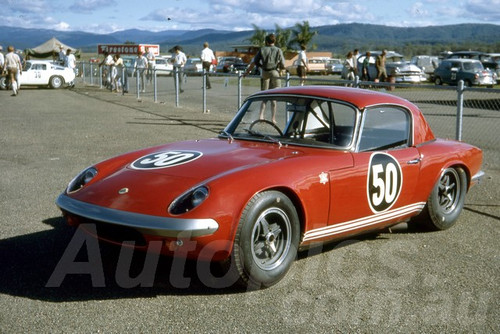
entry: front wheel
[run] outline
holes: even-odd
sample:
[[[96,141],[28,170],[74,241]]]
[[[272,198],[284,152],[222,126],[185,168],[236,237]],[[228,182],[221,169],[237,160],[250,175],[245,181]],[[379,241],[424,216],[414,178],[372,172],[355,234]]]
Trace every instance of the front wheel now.
[[[443,85],[443,83],[440,77],[436,77],[434,81],[436,85]]]
[[[450,167],[443,171],[438,181],[434,187],[428,200],[421,217],[427,226],[434,230],[444,230],[453,226],[458,218],[463,208],[467,189],[467,179],[465,171],[461,168]]]
[[[58,76],[52,76],[50,79],[49,84],[51,88],[56,89],[60,88],[64,84],[64,80],[62,77]]]
[[[239,276],[239,280],[243,285],[253,288],[269,287],[283,278],[289,269],[296,256],[300,235],[300,226],[297,212],[291,200],[281,192],[275,191],[267,191],[255,195],[249,202],[244,210],[236,233],[234,247],[231,257],[231,269]]]

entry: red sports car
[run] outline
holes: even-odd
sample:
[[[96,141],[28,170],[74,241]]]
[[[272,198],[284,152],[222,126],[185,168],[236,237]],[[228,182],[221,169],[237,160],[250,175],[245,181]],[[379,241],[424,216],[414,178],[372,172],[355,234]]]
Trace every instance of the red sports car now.
[[[283,88],[259,92],[247,98],[235,117],[217,138],[172,143],[125,154],[97,164],[84,170],[70,182],[67,188],[57,199],[57,204],[70,224],[93,223],[99,239],[118,244],[133,239],[136,248],[146,250],[152,241],[162,241],[162,254],[229,263],[227,269],[238,275],[242,284],[266,287],[279,281],[287,272],[295,258],[298,250],[316,244],[382,229],[414,217],[437,230],[447,229],[455,223],[462,210],[466,193],[481,178],[482,150],[458,141],[436,139],[420,111],[414,104],[392,95],[360,89],[319,86]]]

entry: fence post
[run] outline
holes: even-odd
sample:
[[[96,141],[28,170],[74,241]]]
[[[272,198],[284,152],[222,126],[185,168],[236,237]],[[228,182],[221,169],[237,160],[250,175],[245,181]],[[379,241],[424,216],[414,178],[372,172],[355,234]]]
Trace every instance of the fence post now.
[[[175,89],[175,106],[178,107],[179,107],[179,74],[178,67],[174,66],[174,71]]]
[[[207,99],[206,92],[206,84],[208,72],[206,69],[203,69],[203,73],[202,88],[202,97],[203,103],[202,107],[203,109],[203,113],[209,113],[208,109],[207,108],[207,104],[206,97]]]
[[[289,87],[290,85],[290,73],[287,71],[285,75],[285,87]]]
[[[359,88],[359,84],[360,80],[359,81],[359,76],[356,75],[354,78],[355,78],[354,81],[354,86],[352,87],[356,88]]]
[[[238,106],[237,108],[239,109],[241,105],[242,101],[242,80],[243,76],[241,72],[239,71],[237,72],[238,78]]]
[[[103,87],[102,77],[103,75],[102,66],[99,66],[99,77],[100,89],[104,88]]]
[[[94,83],[94,74],[93,76],[94,72],[93,63],[90,63],[90,85],[93,85]]]
[[[83,83],[86,83],[85,74],[85,62],[81,62],[82,67],[82,71],[81,74]]]
[[[153,68],[153,83],[154,99],[155,104],[157,101],[157,79],[156,68]]]
[[[456,140],[461,141],[462,139],[463,116],[464,90],[464,82],[465,81],[461,80],[458,82],[457,89],[457,108],[456,129]]]
[[[137,99],[140,99],[140,80],[139,75],[140,75],[138,70],[135,70],[136,80],[136,95]]]

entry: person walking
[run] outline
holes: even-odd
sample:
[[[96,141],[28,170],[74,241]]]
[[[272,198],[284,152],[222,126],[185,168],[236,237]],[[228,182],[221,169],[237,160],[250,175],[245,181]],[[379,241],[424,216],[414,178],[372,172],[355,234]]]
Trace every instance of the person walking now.
[[[175,85],[179,84],[179,92],[181,93],[185,91],[182,88],[182,83],[184,75],[184,64],[185,66],[187,60],[186,56],[182,51],[180,46],[176,45],[173,50],[174,50],[174,52],[172,56],[171,61],[173,63],[174,69],[174,81]],[[176,79],[176,74],[178,77],[178,79]],[[177,89],[177,86],[174,87]]]
[[[7,71],[8,75],[11,85],[13,93],[11,96],[17,96],[19,85],[18,87],[17,77],[22,75],[22,66],[21,61],[18,55],[14,51],[14,46],[8,46],[8,52],[6,56],[5,55],[5,60],[4,64],[3,71]]]
[[[306,46],[303,44],[301,44],[301,50],[298,55],[298,58],[297,63],[298,61],[297,73],[300,78],[300,85],[303,86],[307,77],[308,65],[308,61],[306,53]]]
[[[368,51],[367,51],[363,60],[362,67],[362,75],[361,80],[364,81],[371,81],[371,79],[369,71],[369,67],[371,55],[372,54]]]
[[[150,85],[151,84],[152,84],[153,75],[153,71],[155,66],[155,57],[153,48],[149,47],[151,48],[147,48],[147,54],[146,56],[148,64],[147,68],[147,72],[146,77]]]
[[[207,89],[211,89],[211,83],[210,85],[209,75],[210,69],[216,58],[213,52],[209,47],[209,43],[205,42],[203,45],[204,47],[201,53],[201,58],[203,70],[206,72],[204,74],[206,78],[206,85]]]
[[[136,88],[144,93],[145,91],[145,71],[146,71],[148,67],[148,63],[147,58],[143,56],[143,53],[139,50],[134,64],[134,68],[136,75],[137,78],[140,78],[140,82],[138,87]]]
[[[377,57],[376,62],[377,75],[376,79],[380,82],[384,82],[387,78],[386,65],[386,57],[387,51],[383,50],[381,54]]]
[[[256,65],[257,66],[261,67],[261,90],[266,90],[281,87],[280,73],[285,67],[284,58],[282,50],[276,46],[275,47],[276,38],[274,34],[270,34],[266,36],[265,41],[266,45],[260,49],[244,73],[244,77],[250,73]],[[271,101],[272,118],[272,122],[276,124],[276,115],[277,105],[275,100]],[[264,120],[264,114],[266,106],[266,101],[263,101],[261,107],[260,118]]]

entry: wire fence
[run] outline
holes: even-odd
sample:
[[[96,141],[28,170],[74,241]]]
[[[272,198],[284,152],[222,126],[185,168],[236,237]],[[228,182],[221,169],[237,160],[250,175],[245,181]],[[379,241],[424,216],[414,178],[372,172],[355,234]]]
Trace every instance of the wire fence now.
[[[500,123],[500,89],[476,88],[457,86],[438,86],[431,84],[404,84],[389,82],[378,83],[374,82],[350,81],[337,79],[333,76],[314,76],[306,78],[305,85],[349,86],[381,91],[402,97],[417,105],[423,113],[434,132],[436,137],[461,140],[480,147],[484,151],[485,159],[490,168],[500,169],[499,131]],[[244,77],[239,73],[210,73],[207,77],[201,73],[167,73],[155,70],[150,78],[145,78],[144,85],[131,68],[123,68],[122,75],[125,90],[139,99],[150,99],[155,102],[169,103],[177,107],[188,107],[195,110],[199,108],[200,113],[235,113],[245,98],[260,90],[260,79],[257,75]],[[79,63],[79,80],[85,84],[94,85],[106,89],[106,77],[103,73],[103,67],[90,63]],[[282,86],[296,86],[300,84],[299,78],[287,75],[281,79]],[[206,80],[209,80],[212,88],[208,90]]]

